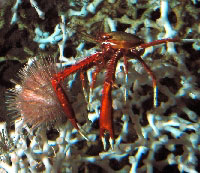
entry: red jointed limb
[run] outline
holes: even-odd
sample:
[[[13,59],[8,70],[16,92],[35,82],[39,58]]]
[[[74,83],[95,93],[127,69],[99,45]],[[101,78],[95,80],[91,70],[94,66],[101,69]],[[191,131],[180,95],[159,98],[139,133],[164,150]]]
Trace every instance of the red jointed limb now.
[[[77,129],[79,129],[77,125],[77,122],[75,118],[75,114],[71,105],[69,101],[67,96],[66,95],[64,91],[60,85],[56,80],[52,80],[52,85],[56,93],[58,99],[63,109],[63,110],[67,117],[71,122],[73,126]]]
[[[145,49],[145,48],[157,45],[169,42],[178,42],[182,41],[178,38],[168,38],[166,39],[157,40],[147,43],[141,44],[137,47],[135,48],[136,50],[139,49]]]
[[[154,106],[156,107],[158,106],[157,97],[157,83],[156,78],[154,74],[150,68],[145,62],[137,53],[137,52],[134,51],[136,50],[131,50],[131,51],[133,54],[136,60],[137,59],[139,61],[145,70],[150,76],[152,79],[153,86],[154,92]]]
[[[120,58],[122,53],[121,49],[119,49],[112,58],[108,61],[107,66],[106,76],[105,78],[103,91],[101,107],[100,114],[100,137],[103,137],[105,131],[108,131],[110,135],[110,138],[114,139],[114,135],[112,123],[112,98],[111,94],[112,90],[112,85],[114,81],[114,76],[117,63],[118,59]]]
[[[153,87],[156,87],[157,86],[156,82],[156,78],[154,74],[150,68],[140,56],[135,52],[133,54],[135,57],[141,64],[147,73],[151,76],[153,84]]]
[[[114,136],[112,124],[112,99],[111,94],[112,88],[112,84],[110,83],[105,82],[104,84],[102,100],[101,108],[100,113],[100,137],[102,137],[104,136],[104,132],[107,131],[109,132],[111,138],[114,138]]]
[[[85,79],[84,72],[82,70],[80,73],[80,78],[82,82],[82,86],[84,90],[85,88]]]
[[[128,62],[126,56],[123,56],[124,60],[125,69],[125,73],[128,74]]]
[[[54,75],[54,80],[57,80],[58,83],[63,80],[68,76],[78,71],[79,70],[81,70],[85,68],[89,68],[91,65],[91,67],[96,64],[97,61],[101,58],[102,54],[102,52],[97,52],[99,53],[96,53],[80,61],[79,61],[73,65]]]
[[[97,77],[97,76],[102,69],[103,68],[97,65],[95,70],[93,71],[92,76],[92,83],[90,87],[93,91],[96,81]]]
[[[78,71],[79,70],[81,70],[95,64],[101,56],[102,54],[103,53],[99,52],[80,61],[73,65],[68,68],[67,68],[63,71],[56,74],[54,76],[51,82],[52,82],[52,85],[56,93],[58,99],[62,107],[64,112],[68,118],[71,122],[73,126],[77,129],[79,129],[77,125],[77,121],[75,117],[75,114],[67,96],[59,83],[63,80],[68,76]]]

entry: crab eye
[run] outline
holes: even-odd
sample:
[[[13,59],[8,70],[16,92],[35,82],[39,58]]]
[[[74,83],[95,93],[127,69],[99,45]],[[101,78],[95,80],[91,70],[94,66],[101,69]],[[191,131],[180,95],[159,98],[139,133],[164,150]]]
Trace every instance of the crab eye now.
[[[112,36],[104,34],[104,35],[101,36],[102,40],[107,40],[112,38]]]

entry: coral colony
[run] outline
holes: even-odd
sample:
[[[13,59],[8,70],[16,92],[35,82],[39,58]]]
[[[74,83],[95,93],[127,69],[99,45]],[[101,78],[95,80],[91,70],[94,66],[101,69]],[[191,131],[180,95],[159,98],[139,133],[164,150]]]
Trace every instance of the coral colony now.
[[[55,55],[49,54],[48,58],[42,57],[38,54],[28,60],[27,64],[18,74],[20,81],[15,82],[15,88],[9,90],[7,101],[13,117],[19,115],[15,120],[15,131],[7,130],[7,123],[0,123],[1,139],[0,145],[1,153],[0,169],[9,172],[78,172],[84,171],[95,172],[156,172],[171,171],[196,173],[200,171],[200,113],[197,108],[200,103],[199,75],[200,71],[199,56],[200,46],[199,42],[200,34],[199,23],[195,23],[200,15],[199,1],[188,1],[187,6],[181,1],[170,2],[166,0],[141,2],[134,0],[121,1],[117,0],[86,0],[80,1],[70,0],[66,1],[66,9],[58,2],[56,10],[60,21],[54,25],[53,33],[46,32],[43,22],[48,19],[48,8],[34,0],[30,0],[27,4],[31,5],[36,12],[39,23],[27,29],[33,36],[31,40],[38,44],[39,51],[44,52],[56,47]],[[96,43],[98,34],[99,23],[104,26],[104,33],[110,33],[120,31],[136,35],[145,42],[140,44],[135,49],[145,49],[141,59],[129,54],[123,54],[128,59],[122,58],[117,62],[114,76],[115,80],[112,87],[112,125],[115,133],[113,139],[104,133],[103,144],[100,138],[99,128],[102,127],[98,125],[102,103],[102,92],[104,84],[104,72],[99,69],[103,63],[96,68],[91,67],[84,71],[79,71],[70,75],[59,85],[52,85],[52,80],[58,72],[62,77],[62,69],[71,68],[87,57],[98,54],[101,50],[98,45],[91,45],[87,42]],[[66,91],[70,104],[77,122],[73,124],[73,120],[67,121],[63,107],[54,88]],[[22,28],[22,13],[23,0],[16,0],[12,10],[12,16],[10,25],[17,25]],[[164,44],[151,44],[156,46],[146,46],[146,43],[169,38],[173,40]],[[152,88],[152,76],[145,66],[143,60],[150,67],[156,79],[158,92],[155,85]],[[70,45],[77,54],[69,57],[66,49]],[[193,23],[188,19],[187,15],[196,20]],[[94,83],[94,74],[97,74],[94,86],[90,87]],[[103,58],[108,58],[108,54],[102,54]],[[94,39],[93,32],[97,33],[95,42]],[[107,40],[103,44],[114,43]],[[85,40],[81,37],[89,37]],[[110,48],[106,50],[113,52]],[[118,53],[114,52],[117,58]],[[49,8],[53,6],[47,4]],[[110,61],[105,61],[109,65]]]

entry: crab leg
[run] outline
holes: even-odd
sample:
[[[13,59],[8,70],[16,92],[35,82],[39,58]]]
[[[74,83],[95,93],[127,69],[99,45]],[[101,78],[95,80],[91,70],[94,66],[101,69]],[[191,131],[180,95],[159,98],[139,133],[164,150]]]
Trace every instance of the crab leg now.
[[[79,61],[75,64],[69,67],[68,67],[62,71],[57,73],[56,75],[55,73],[53,80],[59,81],[58,82],[58,84],[61,80],[62,81],[68,76],[78,71],[79,70],[87,69],[91,67],[100,59],[101,59],[102,55],[102,52],[98,52],[98,53],[92,55],[80,61]]]
[[[128,62],[126,56],[123,56],[125,69],[125,82],[126,84],[124,93],[125,103],[127,100],[128,94],[127,90],[128,76]]]
[[[122,56],[121,55],[122,52],[120,48],[109,61],[108,60],[106,75],[104,83],[104,87],[103,90],[101,107],[100,112],[100,136],[104,145],[104,149],[106,149],[106,146],[104,134],[107,130],[108,131],[110,135],[110,139],[109,139],[111,147],[112,149],[114,146],[114,134],[112,124],[112,96],[111,98],[112,85],[114,81],[114,79],[115,71],[118,59]]]
[[[92,74],[92,82],[90,86],[90,87],[93,92],[94,87],[96,82],[97,76],[101,70],[102,68],[97,66],[95,70]]]
[[[68,118],[71,122],[74,127],[78,130],[79,129],[77,125],[77,122],[75,118],[75,114],[71,105],[68,98],[65,93],[63,89],[59,83],[58,84],[57,80],[52,80],[52,85],[56,93],[58,99],[62,107],[64,112]]]
[[[51,82],[52,82],[53,89],[55,90],[57,97],[62,107],[64,112],[68,118],[71,122],[74,127],[80,132],[79,125],[78,127],[77,121],[75,117],[75,114],[67,96],[64,91],[60,84],[61,80],[62,81],[68,76],[78,71],[79,70],[86,68],[88,68],[96,62],[101,57],[102,53],[100,52],[88,57],[77,63],[67,68],[63,71],[56,74],[54,76]]]
[[[114,144],[113,140],[114,136],[112,122],[112,99],[111,95],[112,87],[112,83],[110,82],[104,82],[104,86],[102,100],[101,108],[100,113],[100,136],[102,140],[104,147],[104,151],[106,148],[106,144],[104,136],[105,131],[108,131],[110,135],[110,142],[112,149]]]
[[[147,43],[145,43],[141,44],[134,49],[138,50],[143,49],[153,46],[165,43],[170,42],[179,42],[182,40],[178,38],[167,38],[165,39],[157,40]]]
[[[80,73],[80,78],[82,82],[82,86],[84,95],[86,102],[88,102],[88,96],[86,91],[85,80],[84,72],[82,70]]]
[[[182,41],[178,38],[167,38],[165,39],[157,40],[147,43],[141,44],[138,46],[134,48],[130,49],[130,50],[134,55],[138,61],[139,61],[146,71],[151,77],[153,82],[154,96],[154,107],[157,107],[158,105],[158,99],[157,101],[158,96],[158,92],[156,78],[152,71],[139,55],[140,53],[138,52],[142,49],[146,49],[145,48],[161,44],[169,42],[178,42]]]
[[[135,53],[135,50],[130,51],[133,53],[135,57],[141,64],[149,75],[151,76],[153,84],[154,94],[154,100],[153,98],[154,107],[157,107],[158,105],[158,99],[157,101],[158,96],[158,92],[156,78],[152,71],[148,66],[143,60],[137,53],[136,51]]]

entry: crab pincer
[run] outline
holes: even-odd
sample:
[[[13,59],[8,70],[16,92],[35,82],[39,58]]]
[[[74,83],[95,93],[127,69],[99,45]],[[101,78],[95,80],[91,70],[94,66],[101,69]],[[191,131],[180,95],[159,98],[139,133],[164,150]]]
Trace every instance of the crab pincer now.
[[[114,81],[115,77],[115,68],[118,61],[122,55],[122,51],[123,52],[120,48],[111,58],[109,61],[108,61],[106,74],[104,84],[102,95],[102,100],[100,114],[100,136],[102,140],[104,147],[104,151],[106,148],[106,143],[105,139],[104,134],[106,131],[109,132],[110,137],[109,139],[110,145],[113,150],[114,146],[114,135],[112,123],[112,112],[113,114],[112,105],[112,95],[111,97],[112,89],[112,85]]]
[[[106,82],[105,81],[103,90],[102,103],[100,113],[100,136],[102,140],[104,146],[104,150],[106,148],[106,144],[104,134],[106,133],[104,132],[109,132],[110,138],[110,142],[111,148],[113,148],[114,140],[114,136],[112,124],[112,99],[111,95],[112,85],[111,83]]]

